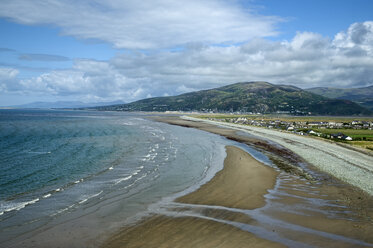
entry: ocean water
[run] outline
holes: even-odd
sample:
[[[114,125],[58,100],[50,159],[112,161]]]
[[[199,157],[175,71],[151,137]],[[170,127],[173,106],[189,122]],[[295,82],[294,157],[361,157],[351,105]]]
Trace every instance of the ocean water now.
[[[148,205],[197,184],[209,173],[214,173],[222,167],[225,154],[224,145],[228,142],[221,137],[197,130],[184,128],[151,121],[143,115],[123,113],[44,110],[0,110],[0,246],[5,246],[40,233],[62,223],[71,222],[78,219],[82,223],[100,223],[91,236],[97,236],[101,231],[122,226],[126,219],[146,209]]]

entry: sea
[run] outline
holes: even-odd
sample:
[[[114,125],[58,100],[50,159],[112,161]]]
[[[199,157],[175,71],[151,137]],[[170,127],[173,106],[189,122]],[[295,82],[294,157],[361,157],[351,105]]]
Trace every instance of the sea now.
[[[229,225],[290,247],[328,247],[332,244],[338,244],[342,247],[370,246],[369,235],[339,234],[316,227],[299,225],[280,217],[292,214],[298,218],[314,218],[332,226],[338,220],[339,230],[349,230],[353,223],[362,228],[371,228],[360,208],[340,200],[341,195],[334,193],[336,188],[347,190],[344,185],[333,181],[310,181],[276,169],[279,173],[275,187],[265,195],[266,204],[263,208],[247,210],[205,205],[181,204],[173,201],[178,197],[194,191],[207,182],[222,168],[226,154],[225,145],[234,145],[246,151],[256,159],[271,167],[275,167],[266,153],[254,146],[248,146],[205,131],[166,124],[154,121],[151,115],[139,113],[87,111],[41,110],[1,109],[0,114],[0,248],[37,247],[96,248],[128,226],[153,215],[190,216],[205,218]],[[248,216],[252,221],[248,223],[228,220],[229,212]],[[211,216],[213,209],[223,211]]]
[[[10,247],[18,242],[40,235],[44,232],[57,232],[69,229],[70,239],[94,239],[121,227],[132,218],[146,211],[147,207],[171,195],[180,193],[199,184],[222,168],[225,155],[225,145],[229,142],[222,137],[199,130],[174,126],[154,121],[144,114],[116,112],[45,110],[44,110],[2,109],[0,113],[0,247]]]

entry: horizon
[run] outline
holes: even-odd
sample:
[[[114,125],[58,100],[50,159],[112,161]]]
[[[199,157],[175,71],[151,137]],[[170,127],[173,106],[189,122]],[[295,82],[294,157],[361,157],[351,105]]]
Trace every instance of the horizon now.
[[[150,97],[177,95],[189,92],[220,87],[237,82],[258,81],[295,86],[304,89],[316,87],[349,88],[373,86],[373,19],[370,11],[373,7],[373,1],[322,1],[302,2],[290,0],[280,2],[275,0],[229,1],[211,0],[180,3],[164,0],[138,2],[134,1],[118,2],[113,0],[103,3],[96,1],[50,1],[46,4],[42,1],[6,0],[0,3],[0,26],[3,36],[0,40],[0,106],[20,105],[35,102],[80,101],[85,103],[118,101],[131,102]]]
[[[28,105],[39,104],[57,104],[61,103],[66,104],[73,104],[71,103],[80,104],[87,104],[87,106],[93,104],[105,104],[103,105],[97,105],[97,107],[102,106],[108,106],[112,104],[116,105],[121,104],[127,104],[146,99],[148,98],[143,98],[130,102],[125,102],[119,99],[116,100],[114,99],[107,101],[102,101],[90,102],[80,101],[79,99],[71,101],[66,101],[62,100],[56,101],[38,101],[30,102],[22,104],[9,106],[0,106],[0,108],[5,107],[16,107],[14,108],[24,107]],[[292,86],[294,85],[276,84],[270,82],[262,81],[249,81],[247,82],[238,82],[219,86],[219,88],[222,87],[231,85],[236,84],[251,83],[255,83],[259,82],[268,83],[274,85]],[[321,88],[342,89],[347,89],[349,88],[328,87],[312,87],[314,88],[301,89],[303,90]],[[213,89],[217,89],[215,88],[208,88],[210,89],[205,89],[194,91],[194,92]],[[181,93],[173,96],[177,96],[182,95],[186,93],[191,93],[192,92],[185,92],[185,93]],[[362,88],[366,88],[373,87],[373,85],[368,86]],[[361,89],[361,87],[354,87],[357,89]],[[122,103],[113,103],[115,102],[120,102]],[[45,107],[38,107],[40,108],[44,108]],[[51,107],[47,107],[45,108],[50,108]],[[149,97],[152,98],[154,97]]]

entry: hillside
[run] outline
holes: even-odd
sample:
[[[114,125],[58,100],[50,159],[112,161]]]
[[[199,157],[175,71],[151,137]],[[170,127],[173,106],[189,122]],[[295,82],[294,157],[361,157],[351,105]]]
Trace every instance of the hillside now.
[[[352,88],[348,89],[344,88],[340,88],[320,87],[307,89],[305,90],[326,97],[338,99],[343,99],[353,101],[363,106],[372,110],[373,110],[373,84],[372,86],[360,88]]]
[[[131,103],[97,108],[101,110],[143,111],[190,111],[194,110],[201,111],[217,111],[222,112],[231,111],[236,111],[258,113],[277,113],[275,112],[294,114],[333,115],[351,115],[372,114],[372,112],[350,101],[331,99],[305,91],[297,87],[285,85],[275,85],[265,82],[247,82],[233,84],[213,89],[187,93],[177,96],[149,98]]]

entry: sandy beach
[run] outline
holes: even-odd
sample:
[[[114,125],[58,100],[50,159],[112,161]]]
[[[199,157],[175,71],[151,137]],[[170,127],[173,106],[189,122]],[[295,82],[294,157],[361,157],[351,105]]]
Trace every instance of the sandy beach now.
[[[341,146],[334,142],[328,142],[323,140],[292,134],[294,133],[285,132],[252,126],[227,123],[225,122],[218,122],[207,120],[203,120],[203,124],[210,124],[235,130],[239,130],[247,135],[251,135],[272,141],[278,144],[296,154],[309,164],[311,164],[316,168],[321,171],[337,178],[360,189],[373,196],[373,168],[373,156],[369,151],[363,152],[357,150],[346,146]],[[183,117],[182,118],[194,122],[198,122],[202,120],[191,117]]]
[[[224,169],[216,174],[214,178],[196,191],[175,200],[178,202],[194,204],[221,206],[230,208],[249,209],[253,209],[261,207],[265,205],[265,200],[264,195],[268,193],[268,189],[272,189],[274,187],[276,179],[278,173],[273,169],[258,162],[247,153],[233,146],[228,146]]]
[[[110,239],[103,247],[212,247],[249,247],[283,247],[282,245],[263,239],[259,238],[254,235],[227,224],[214,221],[205,218],[156,216],[147,220],[140,224],[125,230]],[[265,200],[264,195],[275,185],[276,177],[278,173],[273,169],[266,166],[253,159],[250,155],[238,148],[229,146],[227,149],[227,156],[224,163],[224,169],[216,174],[214,178],[196,191],[177,199],[176,201],[187,204],[208,205],[242,209],[254,209],[265,205]],[[248,222],[253,221],[248,217],[242,214],[226,213],[216,211],[210,215],[219,214],[232,221],[239,221]]]
[[[224,136],[232,140],[247,144],[253,144],[272,158],[277,167],[272,168],[256,160],[245,151],[233,146],[226,146],[227,156],[224,162],[224,168],[216,174],[214,178],[194,192],[178,198],[164,207],[162,214],[156,213],[133,225],[125,227],[105,242],[102,247],[262,247],[373,247],[373,200],[370,195],[329,175],[321,173],[317,168],[309,166],[317,172],[310,178],[305,170],[296,168],[296,163],[305,163],[304,159],[287,149],[253,137],[242,135],[234,130],[220,127],[205,123],[182,120],[176,117],[166,118],[156,119],[170,124],[196,128]]]

